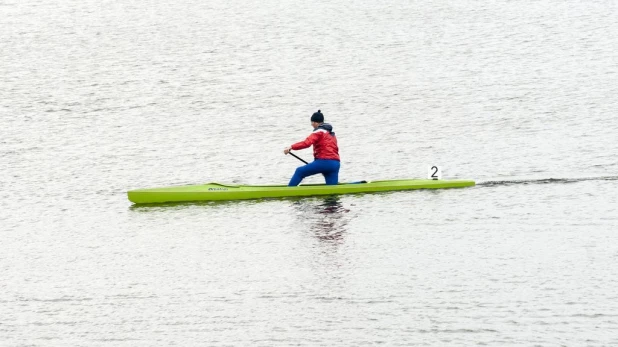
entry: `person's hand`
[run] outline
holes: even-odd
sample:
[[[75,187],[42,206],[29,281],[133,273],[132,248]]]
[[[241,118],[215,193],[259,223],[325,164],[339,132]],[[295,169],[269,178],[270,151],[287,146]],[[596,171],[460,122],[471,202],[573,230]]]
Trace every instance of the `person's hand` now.
[[[283,152],[284,152],[285,155],[289,154],[290,150],[291,152],[291,147],[286,147],[288,148],[285,148]]]

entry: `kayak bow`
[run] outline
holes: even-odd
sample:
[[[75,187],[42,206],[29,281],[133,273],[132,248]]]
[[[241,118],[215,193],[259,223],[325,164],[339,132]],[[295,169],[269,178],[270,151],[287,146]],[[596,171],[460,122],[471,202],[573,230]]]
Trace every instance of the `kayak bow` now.
[[[291,187],[283,185],[235,185],[215,183],[211,183],[200,185],[192,185],[133,190],[128,192],[128,199],[132,202],[138,204],[146,204],[172,202],[207,201],[238,200],[287,197],[366,193],[423,189],[462,188],[475,185],[475,181],[467,180],[438,180],[416,179],[404,179],[402,180],[388,180],[369,182],[341,183],[337,185],[313,184],[302,185],[295,187]]]

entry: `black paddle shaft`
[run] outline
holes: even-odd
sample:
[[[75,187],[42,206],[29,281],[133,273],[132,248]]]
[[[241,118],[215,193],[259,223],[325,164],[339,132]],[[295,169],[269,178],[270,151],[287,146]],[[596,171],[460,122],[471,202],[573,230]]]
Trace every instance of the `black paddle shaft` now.
[[[299,160],[306,164],[308,164],[308,162],[307,162],[301,158],[297,156],[290,151],[289,154],[290,154]]]

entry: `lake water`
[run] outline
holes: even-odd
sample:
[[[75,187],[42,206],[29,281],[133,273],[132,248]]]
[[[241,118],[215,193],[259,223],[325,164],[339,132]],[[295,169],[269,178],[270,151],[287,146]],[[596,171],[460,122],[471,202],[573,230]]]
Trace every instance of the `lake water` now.
[[[618,346],[618,29],[617,1],[294,1],[149,1],[0,0],[0,345],[5,346],[555,346]],[[300,162],[281,151],[310,134],[309,116],[320,108],[337,133],[342,160],[341,181],[426,177],[428,165],[441,165],[445,179],[475,179],[474,188],[297,199],[171,205],[148,207],[132,206],[125,196],[129,189],[211,182],[285,185]],[[309,160],[308,150],[297,153]]]

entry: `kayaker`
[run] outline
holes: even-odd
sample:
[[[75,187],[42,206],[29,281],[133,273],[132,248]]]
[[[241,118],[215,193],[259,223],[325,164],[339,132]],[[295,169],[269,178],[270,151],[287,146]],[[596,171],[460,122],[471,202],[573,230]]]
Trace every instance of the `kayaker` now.
[[[298,186],[302,180],[306,177],[320,173],[324,175],[325,179],[327,185],[334,185],[338,184],[338,175],[340,167],[340,159],[338,149],[337,140],[330,124],[324,122],[324,115],[319,110],[311,115],[311,124],[314,130],[305,140],[294,144],[284,149],[284,154],[288,154],[292,150],[299,150],[307,148],[313,145],[314,161],[306,165],[297,168],[288,185],[289,186]]]

